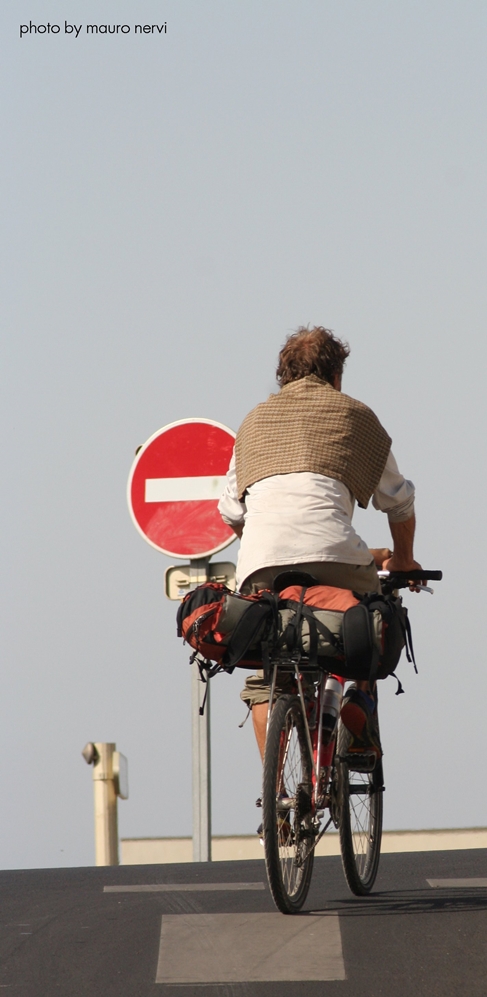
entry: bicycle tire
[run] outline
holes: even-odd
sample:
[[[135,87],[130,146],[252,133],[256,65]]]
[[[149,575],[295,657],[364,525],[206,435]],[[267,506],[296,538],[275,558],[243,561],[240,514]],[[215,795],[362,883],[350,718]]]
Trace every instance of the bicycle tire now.
[[[302,907],[309,891],[315,853],[310,847],[314,833],[312,818],[312,762],[306,737],[300,701],[295,695],[279,697],[272,711],[267,734],[264,761],[262,806],[263,810],[263,831],[266,867],[270,890],[278,910],[285,914],[297,913]]]
[[[383,788],[382,761],[378,760],[372,772],[354,771],[351,765],[346,759],[350,735],[346,728],[340,723],[338,734],[336,763],[339,809],[339,830],[342,864],[345,878],[352,893],[359,896],[368,894],[373,887],[379,867],[382,830],[383,806]]]

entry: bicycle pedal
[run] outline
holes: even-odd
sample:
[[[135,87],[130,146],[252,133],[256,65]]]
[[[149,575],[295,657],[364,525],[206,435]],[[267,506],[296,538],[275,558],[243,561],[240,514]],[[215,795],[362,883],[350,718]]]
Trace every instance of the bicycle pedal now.
[[[374,751],[365,752],[353,751],[344,756],[350,771],[371,772],[374,770],[377,760],[377,755]]]

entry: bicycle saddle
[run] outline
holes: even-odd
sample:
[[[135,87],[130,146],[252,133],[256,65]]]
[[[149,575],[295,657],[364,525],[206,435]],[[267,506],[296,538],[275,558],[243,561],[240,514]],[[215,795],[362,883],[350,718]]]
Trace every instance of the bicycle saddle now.
[[[314,586],[319,584],[318,580],[313,576],[310,573],[296,569],[297,570],[287,570],[280,573],[274,578],[273,589],[277,593],[290,586],[297,585],[307,587]]]

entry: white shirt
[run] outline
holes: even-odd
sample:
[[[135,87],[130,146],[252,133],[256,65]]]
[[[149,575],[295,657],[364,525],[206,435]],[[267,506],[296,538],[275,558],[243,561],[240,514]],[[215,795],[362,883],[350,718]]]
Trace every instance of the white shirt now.
[[[248,487],[243,503],[238,499],[234,453],[227,474],[225,488],[218,507],[223,520],[230,526],[245,524],[237,562],[237,583],[239,587],[251,573],[266,566],[313,561],[331,561],[354,564],[369,564],[372,557],[367,546],[354,530],[352,523],[355,501],[348,487],[340,481],[312,472],[301,472],[269,476]],[[393,523],[409,519],[414,511],[414,485],[400,474],[394,456],[390,452],[383,474],[371,501],[375,508],[386,513]]]

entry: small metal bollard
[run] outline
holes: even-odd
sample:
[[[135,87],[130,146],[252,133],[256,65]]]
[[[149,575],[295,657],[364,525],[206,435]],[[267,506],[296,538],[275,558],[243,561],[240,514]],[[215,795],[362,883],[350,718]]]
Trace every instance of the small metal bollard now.
[[[126,757],[117,751],[115,743],[88,742],[82,752],[85,761],[93,766],[94,812],[95,834],[95,865],[100,866],[111,866],[119,864],[118,845],[118,830],[117,797],[128,799],[128,766]]]

